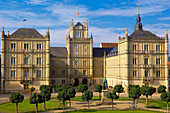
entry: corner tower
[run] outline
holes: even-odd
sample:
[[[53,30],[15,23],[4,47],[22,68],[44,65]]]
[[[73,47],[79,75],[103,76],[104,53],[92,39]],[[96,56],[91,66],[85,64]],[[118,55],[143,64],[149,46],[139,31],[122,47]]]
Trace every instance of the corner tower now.
[[[93,60],[92,62],[93,50],[93,38],[91,33],[91,37],[88,37],[88,21],[84,22],[84,25],[82,25],[79,21],[75,26],[73,21],[72,19],[70,26],[70,31],[68,35],[66,37],[66,46],[68,53],[68,84],[70,84],[77,85],[81,83],[89,85],[90,84],[92,84],[92,68]]]

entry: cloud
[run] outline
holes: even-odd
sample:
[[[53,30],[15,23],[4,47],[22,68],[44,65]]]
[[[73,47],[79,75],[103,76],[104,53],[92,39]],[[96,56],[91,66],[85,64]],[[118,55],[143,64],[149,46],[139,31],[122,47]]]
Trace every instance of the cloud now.
[[[50,0],[26,0],[25,2],[29,4],[38,5],[46,5],[46,3]]]
[[[161,20],[170,20],[170,17],[160,17],[162,18],[158,18]]]

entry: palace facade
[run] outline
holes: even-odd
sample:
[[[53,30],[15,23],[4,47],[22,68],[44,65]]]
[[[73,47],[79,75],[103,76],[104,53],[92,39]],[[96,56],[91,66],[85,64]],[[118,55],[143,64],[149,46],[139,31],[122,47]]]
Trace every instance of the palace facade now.
[[[88,21],[84,22],[83,26],[79,21],[75,26],[72,20],[70,27],[70,31],[66,38],[66,47],[50,47],[50,33],[48,28],[45,36],[41,35],[37,30],[29,28],[21,28],[16,31],[10,35],[9,32],[5,35],[4,28],[2,29],[1,44],[1,89],[6,92],[19,91],[27,90],[33,86],[38,90],[40,85],[51,85],[55,91],[56,84],[71,84],[76,86],[81,83],[85,84],[90,85],[102,84],[103,78],[106,77],[108,82],[108,86],[113,87],[117,84],[122,84],[126,92],[129,84],[144,85],[150,85],[156,87],[160,85],[164,85],[169,87],[168,78],[168,36],[167,31],[165,37],[160,37],[148,31],[143,30],[140,15],[138,14],[134,31],[132,34],[128,35],[127,29],[125,37],[118,37],[118,43],[101,43],[101,47],[93,47],[93,37],[91,33],[89,38],[88,25]]]

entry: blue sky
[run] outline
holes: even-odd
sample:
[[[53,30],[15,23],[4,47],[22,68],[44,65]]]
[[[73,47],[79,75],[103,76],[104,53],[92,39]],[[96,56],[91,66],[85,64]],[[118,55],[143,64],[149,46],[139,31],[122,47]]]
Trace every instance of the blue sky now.
[[[129,35],[133,32],[137,14],[138,1],[140,6],[140,12],[142,19],[144,30],[148,30],[155,33],[159,36],[165,36],[165,31],[167,28],[170,35],[170,0],[139,0],[141,1],[135,0],[15,0],[0,0],[0,27],[4,26],[7,34],[8,29],[12,33],[19,28],[34,28],[38,30],[41,34],[45,35],[46,31],[48,27],[50,28],[51,40],[51,46],[65,46],[65,38],[67,33],[68,35],[70,25],[70,21],[73,19],[75,25],[79,21],[84,24],[84,23],[88,18],[89,26],[89,32],[93,32],[94,42],[94,46],[99,46],[101,42],[117,42],[118,33],[120,32],[122,37],[125,35],[125,30],[127,27]],[[28,18],[28,21],[25,22],[21,21],[25,18]],[[80,16],[77,15],[79,11]]]

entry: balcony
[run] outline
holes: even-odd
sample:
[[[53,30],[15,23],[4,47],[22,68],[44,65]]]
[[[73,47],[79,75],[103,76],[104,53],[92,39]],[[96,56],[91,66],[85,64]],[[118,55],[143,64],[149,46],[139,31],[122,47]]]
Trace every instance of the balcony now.
[[[147,64],[143,64],[142,67],[145,68],[149,68],[147,69],[151,68],[154,68],[154,65],[150,64],[146,65]]]
[[[20,80],[20,84],[32,84],[33,80],[33,78],[31,77],[21,77]]]
[[[143,83],[153,83],[154,82],[154,78],[152,77],[143,77]]]

